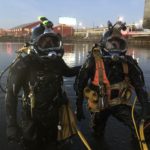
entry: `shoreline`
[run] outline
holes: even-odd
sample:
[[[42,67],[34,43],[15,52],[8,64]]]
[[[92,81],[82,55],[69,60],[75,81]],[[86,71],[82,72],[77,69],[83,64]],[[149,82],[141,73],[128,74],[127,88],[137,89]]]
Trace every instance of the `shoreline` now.
[[[146,36],[142,37],[138,36],[140,37],[129,37],[127,40],[128,45],[139,46],[146,47],[150,47],[150,36]],[[78,43],[92,43],[90,44],[94,43],[93,44],[98,42],[100,38],[96,37],[88,38],[84,39],[86,38],[72,37],[68,38],[70,37],[66,38],[64,38],[62,39],[63,43],[73,43],[71,44]],[[0,37],[0,43],[10,42],[13,43],[25,43],[30,40],[28,39],[30,38],[20,37],[22,38],[18,37],[20,38],[16,37]]]

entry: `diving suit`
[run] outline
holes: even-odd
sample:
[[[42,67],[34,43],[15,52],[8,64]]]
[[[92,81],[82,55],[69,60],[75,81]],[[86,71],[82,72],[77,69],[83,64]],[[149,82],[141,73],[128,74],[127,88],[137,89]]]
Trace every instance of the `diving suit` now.
[[[78,97],[76,102],[77,110],[77,116],[78,120],[84,119],[83,104],[84,97],[87,101],[88,108],[91,113],[93,119],[92,121],[92,125],[94,132],[95,137],[103,137],[107,121],[110,115],[114,116],[118,120],[122,122],[129,127],[132,131],[133,136],[136,137],[132,120],[131,113],[131,99],[133,95],[133,91],[135,91],[138,99],[142,107],[142,118],[150,117],[150,104],[145,86],[144,78],[143,73],[138,64],[132,57],[133,56],[126,55],[127,48],[127,44],[126,39],[122,36],[121,31],[126,29],[125,24],[121,22],[117,22],[117,23],[113,25],[109,21],[108,31],[104,34],[99,43],[95,45],[82,66],[77,79],[77,93]],[[135,117],[138,118],[136,114],[135,113]]]
[[[20,136],[21,137],[23,145],[27,150],[56,149],[57,135],[57,128],[59,120],[58,113],[60,106],[68,102],[65,91],[63,89],[63,77],[71,77],[76,75],[79,71],[80,66],[69,68],[62,58],[63,54],[63,48],[62,43],[57,35],[53,33],[45,33],[40,36],[29,48],[27,46],[27,54],[24,56],[19,56],[16,60],[11,67],[9,71],[7,83],[6,102],[7,136],[9,141],[20,140]],[[20,91],[22,91],[21,106],[18,106],[18,96]],[[20,116],[20,122],[18,122],[18,117],[16,116]],[[21,115],[17,113],[21,111]]]

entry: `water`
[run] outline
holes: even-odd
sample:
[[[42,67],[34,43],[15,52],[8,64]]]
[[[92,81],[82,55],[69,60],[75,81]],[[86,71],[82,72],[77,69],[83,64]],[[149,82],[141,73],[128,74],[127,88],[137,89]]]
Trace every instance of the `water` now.
[[[65,53],[64,57],[63,57],[66,63],[71,66],[78,65],[79,65],[83,63],[87,55],[89,50],[91,49],[92,45],[86,44],[73,44],[75,45],[70,44],[66,44],[64,45],[65,49]],[[2,71],[5,67],[9,65],[16,56],[16,55],[15,51],[23,46],[23,43],[0,43],[0,71]],[[129,48],[128,50],[128,54],[133,56],[139,63],[139,65],[142,69],[147,80],[150,76],[150,71],[149,67],[150,63],[150,49],[146,48],[141,48],[137,47],[139,48]]]
[[[98,149],[105,150],[117,150],[115,149],[122,150],[134,150],[130,147],[129,140],[130,136],[128,135],[129,131],[129,129],[115,119],[111,117],[108,122],[108,124],[106,128],[106,139],[107,143],[106,145],[104,141],[100,143],[98,143],[91,137],[89,124],[89,120],[87,119],[84,121],[78,124],[81,130],[85,135],[88,141],[94,150],[100,150]],[[84,61],[88,53],[92,46],[92,44],[66,44],[64,45],[65,49],[65,53],[64,57],[63,57],[66,63],[70,66],[81,65]],[[146,87],[147,85],[148,90],[150,90],[150,58],[150,49],[146,48],[138,48],[132,47],[128,49],[128,54],[133,56],[138,61],[139,65],[142,69],[145,77]],[[13,61],[16,56],[16,55],[15,51],[23,46],[23,43],[0,43],[0,73],[5,68]],[[6,126],[5,119],[4,95],[0,90],[0,144],[1,150],[8,150],[8,149],[12,150],[12,146],[10,149],[8,145],[7,146],[5,131]],[[75,104],[75,98],[76,98],[73,90],[72,85],[74,78],[70,78],[72,79],[65,79],[65,83],[67,92],[70,99],[71,99],[73,107]],[[70,150],[83,150],[85,149],[79,139],[74,141],[76,142],[71,146]],[[13,149],[17,150],[16,147]]]
[[[66,63],[70,66],[81,65],[84,61],[88,53],[92,46],[92,44],[73,44],[75,45],[69,44],[65,44],[65,52],[64,59]],[[150,62],[150,48],[143,48],[137,47],[139,48],[132,48],[132,47],[128,49],[128,54],[133,56],[138,61],[139,65],[142,69],[145,77],[145,80],[148,88],[150,85],[150,66],[149,68]],[[0,71],[2,71],[5,67],[9,65],[16,56],[16,55],[15,51],[23,46],[23,43],[0,43]]]

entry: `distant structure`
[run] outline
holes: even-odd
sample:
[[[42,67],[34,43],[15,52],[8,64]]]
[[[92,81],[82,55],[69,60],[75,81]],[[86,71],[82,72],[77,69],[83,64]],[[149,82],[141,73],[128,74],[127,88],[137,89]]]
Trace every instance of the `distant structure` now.
[[[30,35],[32,31],[32,29],[40,23],[41,22],[38,21],[30,23],[20,25],[10,29],[0,29],[0,37],[5,36],[19,37],[23,37],[27,38],[31,36]],[[55,32],[60,34],[63,37],[70,37],[74,35],[75,29],[71,26],[69,26],[64,24],[60,24],[58,25],[53,27],[53,28]]]
[[[143,24],[143,28],[146,29],[150,29],[150,0],[145,0],[144,13]]]
[[[59,24],[59,25],[53,27],[53,30],[57,33],[58,33],[63,37],[70,37],[74,35],[75,29],[71,26],[63,24]]]
[[[34,27],[40,23],[41,22],[37,21],[35,22],[29,23],[20,25],[10,29],[0,29],[0,37],[4,36],[19,37],[29,37],[32,29]]]

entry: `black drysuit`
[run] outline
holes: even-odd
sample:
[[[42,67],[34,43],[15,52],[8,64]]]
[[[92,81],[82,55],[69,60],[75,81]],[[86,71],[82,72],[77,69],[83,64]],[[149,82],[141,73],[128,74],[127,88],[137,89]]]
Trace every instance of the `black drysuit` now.
[[[50,143],[56,142],[57,134],[57,127],[59,119],[58,116],[58,110],[61,105],[67,103],[67,98],[65,93],[62,88],[63,82],[63,76],[67,77],[71,77],[77,75],[80,67],[74,67],[72,68],[68,67],[62,58],[55,55],[48,57],[41,57],[31,54],[24,57],[18,58],[16,62],[12,65],[9,72],[7,84],[6,103],[7,130],[7,135],[9,139],[16,134],[18,125],[17,121],[18,99],[18,94],[21,88],[24,95],[21,102],[22,104],[20,110],[22,107],[21,128],[21,133],[22,131],[24,145],[30,149],[34,150],[35,149],[47,149]],[[31,94],[32,89],[34,95],[35,101],[34,107],[31,111],[31,102],[30,98]]]
[[[104,56],[103,59],[106,75],[109,81],[110,85],[113,84],[118,83],[124,80],[125,75],[123,69],[123,68],[122,64],[124,60],[128,65],[128,75],[130,82],[130,83],[134,88],[137,95],[138,99],[140,102],[142,107],[143,117],[145,117],[149,111],[150,107],[148,106],[150,106],[148,102],[148,96],[145,87],[145,85],[142,71],[135,60],[130,56],[125,55],[124,58],[119,58],[121,59],[114,61],[116,60],[111,59],[111,55],[110,57]],[[126,125],[127,125],[132,129],[133,129],[133,125],[131,115],[131,107],[128,106],[124,104],[125,105],[122,104],[118,105],[107,108],[103,111],[95,114],[93,122],[93,128],[96,134],[99,136],[103,135],[105,127],[107,121],[109,116],[112,115],[120,121],[121,121]],[[92,84],[92,82],[94,78],[96,68],[95,61],[93,54],[90,54],[88,58],[87,58],[80,71],[77,82],[78,86],[77,85],[78,92],[77,90],[78,95],[77,102],[77,110],[79,110],[79,115],[81,114],[82,115],[82,109],[80,113],[80,110],[82,108],[83,98],[84,100],[83,91],[84,89],[87,85],[97,91],[96,87]],[[112,99],[116,97],[116,93],[112,91],[111,95]],[[82,116],[78,116],[81,117],[83,117]]]

